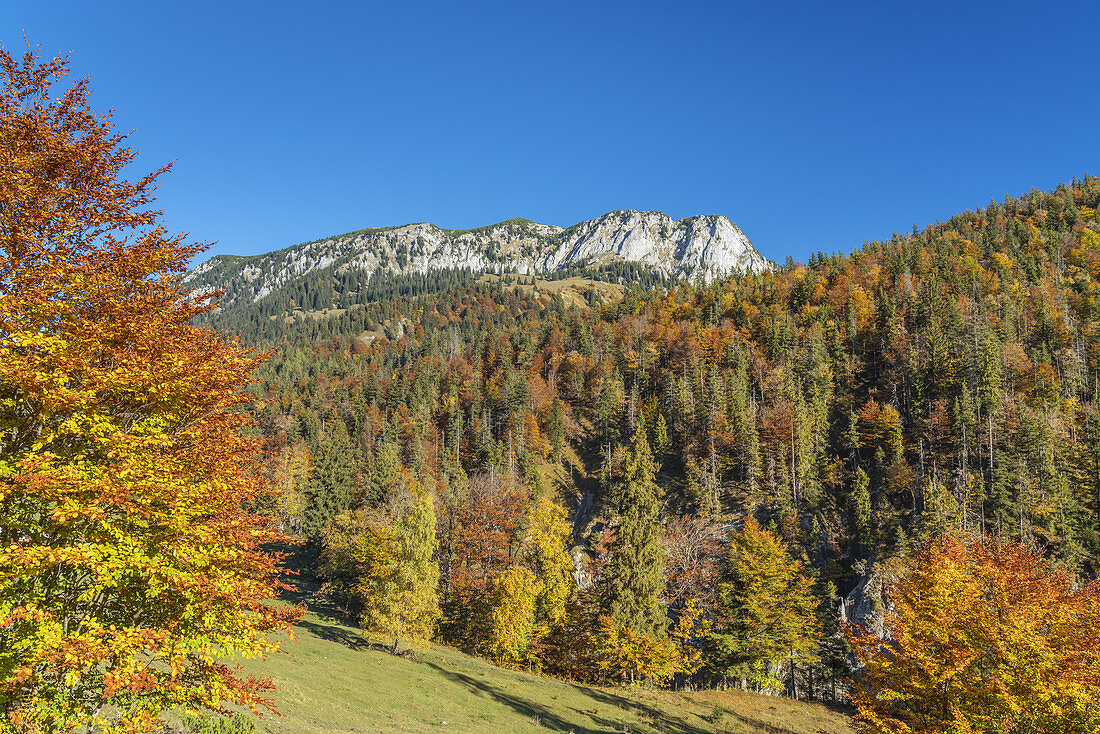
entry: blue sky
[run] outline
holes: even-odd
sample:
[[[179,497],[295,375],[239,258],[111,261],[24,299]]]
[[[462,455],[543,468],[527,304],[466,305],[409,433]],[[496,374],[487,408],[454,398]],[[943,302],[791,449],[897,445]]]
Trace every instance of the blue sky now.
[[[69,53],[75,74],[90,76],[96,106],[115,109],[118,127],[131,131],[143,170],[176,159],[158,194],[170,228],[216,243],[210,252],[255,253],[362,227],[429,221],[448,228],[468,228],[517,216],[565,226],[616,209],[658,209],[678,218],[701,213],[727,214],[773,260],[839,251],[1005,197],[1100,172],[1100,52],[1100,3],[954,3],[524,2],[143,2],[7,0],[0,9],[0,41],[12,53],[24,50],[23,34],[46,55]]]

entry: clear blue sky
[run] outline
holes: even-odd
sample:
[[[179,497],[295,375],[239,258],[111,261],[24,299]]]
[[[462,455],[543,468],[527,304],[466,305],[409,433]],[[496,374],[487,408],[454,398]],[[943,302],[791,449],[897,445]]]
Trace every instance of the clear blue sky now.
[[[75,73],[91,77],[96,106],[115,108],[118,125],[130,131],[144,169],[176,159],[159,192],[168,226],[217,243],[211,252],[255,253],[357,228],[423,221],[464,229],[518,216],[563,226],[616,209],[659,209],[677,218],[702,213],[726,213],[773,260],[842,250],[1002,198],[1100,171],[1100,3],[909,3],[569,2],[206,2],[6,0],[0,10],[0,40],[10,52],[23,51],[22,33],[46,55],[69,52]]]

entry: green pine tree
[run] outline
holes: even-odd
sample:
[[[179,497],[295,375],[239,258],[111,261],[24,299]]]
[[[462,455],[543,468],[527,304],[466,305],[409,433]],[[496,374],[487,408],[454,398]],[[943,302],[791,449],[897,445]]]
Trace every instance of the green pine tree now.
[[[872,509],[870,490],[870,477],[861,467],[857,467],[855,477],[854,486],[849,497],[849,501],[855,533],[860,555],[865,558],[873,551],[874,537],[871,521]]]
[[[655,466],[643,427],[640,422],[622,459],[619,478],[613,487],[612,495],[616,516],[616,534],[610,548],[610,558],[606,570],[605,609],[619,627],[631,628],[636,632],[659,640],[666,636],[667,619],[660,597],[665,585],[664,571],[666,559],[659,541],[659,489],[655,481]]]
[[[334,416],[326,421],[318,439],[318,455],[306,492],[303,522],[303,529],[308,537],[317,539],[333,518],[350,509],[355,483],[353,453],[345,423],[339,418]]]
[[[390,441],[385,441],[377,446],[374,462],[371,471],[366,500],[370,504],[385,503],[400,495],[405,490],[404,479],[401,470],[401,464],[398,447]]]

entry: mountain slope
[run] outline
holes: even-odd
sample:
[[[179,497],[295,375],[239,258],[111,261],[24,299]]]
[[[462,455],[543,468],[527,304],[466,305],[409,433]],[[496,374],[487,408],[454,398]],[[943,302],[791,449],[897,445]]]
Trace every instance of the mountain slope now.
[[[347,734],[367,732],[382,734],[445,731],[479,734],[496,732],[602,734],[615,732],[701,734],[781,732],[785,734],[844,734],[851,731],[849,717],[824,705],[736,691],[679,693],[635,687],[608,687],[580,684],[498,667],[445,646],[437,645],[415,656],[400,659],[372,648],[356,631],[316,608],[296,626],[297,640],[284,640],[282,651],[263,661],[244,661],[247,672],[272,677],[280,688],[274,695],[281,717],[265,717],[257,728],[266,734]]]
[[[518,218],[473,230],[446,230],[427,223],[358,231],[319,240],[252,257],[217,256],[197,266],[185,279],[194,290],[224,289],[223,308],[256,301],[331,267],[333,274],[368,278],[378,273],[405,275],[449,269],[467,269],[477,272],[549,273],[567,269],[618,262],[635,262],[663,275],[713,278],[736,272],[760,272],[769,266],[742,231],[726,217],[713,215],[691,217],[676,221],[661,212],[616,211],[565,229]]]

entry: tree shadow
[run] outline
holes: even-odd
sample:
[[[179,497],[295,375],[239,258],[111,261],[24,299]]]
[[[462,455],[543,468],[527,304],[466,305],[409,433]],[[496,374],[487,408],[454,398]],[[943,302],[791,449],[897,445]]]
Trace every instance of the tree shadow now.
[[[598,715],[598,710],[584,711],[570,707],[569,711],[574,712],[576,717],[565,715],[546,706],[502,690],[486,682],[461,673],[445,669],[431,662],[424,661],[446,678],[467,687],[476,694],[486,696],[510,708],[522,716],[533,718],[537,717],[541,725],[549,730],[577,734],[612,734],[617,732],[638,730],[633,726],[623,727],[622,723]],[[671,734],[704,734],[705,730],[697,727],[679,717],[673,716],[654,707],[611,693],[575,684],[571,684],[577,691],[610,707],[633,714],[641,719],[640,726],[653,731]]]
[[[552,731],[565,732],[574,732],[574,734],[612,734],[617,730],[613,728],[592,729],[577,721],[568,721],[545,706],[505,692],[492,685],[461,673],[443,668],[429,661],[424,663],[434,668],[445,678],[465,686],[477,695],[486,696],[510,708],[519,714],[533,719],[537,717],[542,726]]]
[[[747,727],[753,732],[763,732],[767,734],[800,734],[795,730],[769,723],[737,712],[723,706],[714,706],[714,713],[710,716],[704,717],[714,725],[719,732],[731,732],[732,730],[726,727],[724,720],[727,716],[739,727],[736,731],[741,732],[745,730],[740,727]]]
[[[574,683],[570,685],[576,690],[606,705],[633,713],[658,732],[668,732],[672,734],[701,734],[705,731],[678,716],[674,716],[651,705],[616,694],[610,691]]]
[[[322,584],[314,577],[305,572],[290,571],[282,575],[280,579],[287,586],[280,593],[278,599],[290,604],[304,606],[323,620],[349,626],[356,626],[356,620],[346,610],[342,608],[324,593]]]
[[[652,705],[628,698],[610,691],[578,684],[570,684],[578,691],[609,706],[631,711],[658,732],[668,732],[672,734],[700,734],[705,731],[678,716],[673,716]],[[776,725],[739,713],[718,705],[715,710],[723,716],[727,716],[740,727],[746,727],[755,732],[763,732],[767,734],[799,734],[794,730]],[[715,730],[729,732],[730,729],[717,726]]]
[[[372,644],[354,631],[334,625],[320,623],[307,620],[299,620],[295,626],[306,630],[318,638],[354,649],[372,649]]]
[[[796,731],[774,725],[724,709],[720,709],[725,713],[729,715],[739,723],[752,727],[756,730],[768,734],[799,734]]]
[[[294,626],[304,629],[320,639],[342,645],[355,650],[371,650],[379,652],[417,664],[421,662],[415,655],[415,651],[408,648],[395,654],[390,646],[379,642],[369,640],[353,630],[333,624],[328,624],[304,620],[299,620]]]

